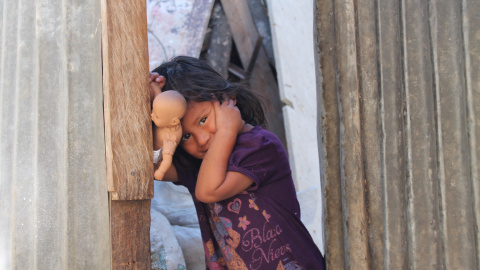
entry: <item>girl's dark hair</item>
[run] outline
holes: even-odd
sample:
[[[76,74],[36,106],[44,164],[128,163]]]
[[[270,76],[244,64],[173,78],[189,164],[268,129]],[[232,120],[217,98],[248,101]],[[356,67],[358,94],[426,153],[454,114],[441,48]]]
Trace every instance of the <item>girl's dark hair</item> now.
[[[266,126],[266,120],[264,112],[264,104],[258,94],[253,93],[246,83],[242,82],[236,83],[230,82],[222,77],[222,76],[206,63],[196,58],[185,56],[177,56],[167,62],[163,63],[152,71],[164,76],[166,80],[166,84],[162,90],[175,90],[179,92],[186,98],[187,102],[190,100],[198,102],[217,100],[222,101],[225,95],[230,98],[236,98],[236,105],[239,109],[243,120],[252,125],[259,125]]]
[[[262,97],[254,93],[245,82],[232,83],[227,80],[206,63],[196,58],[185,56],[177,56],[167,62],[163,63],[152,71],[166,78],[166,84],[161,91],[171,90],[175,90],[181,93],[185,97],[187,101],[194,101],[199,102],[217,100],[222,102],[225,96],[232,98],[236,98],[236,105],[240,110],[242,118],[245,122],[255,126],[256,125],[266,126],[266,120],[264,112],[264,104],[261,99]],[[180,166],[180,169],[197,171],[200,166],[201,161],[189,155],[182,147],[178,147],[175,152],[173,160],[176,166]]]

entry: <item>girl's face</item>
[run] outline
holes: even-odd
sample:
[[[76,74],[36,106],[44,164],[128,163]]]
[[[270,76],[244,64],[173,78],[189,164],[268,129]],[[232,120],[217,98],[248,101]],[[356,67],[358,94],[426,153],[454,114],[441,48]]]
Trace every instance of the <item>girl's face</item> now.
[[[187,105],[187,109],[182,121],[182,128],[183,135],[180,144],[185,151],[197,159],[203,159],[216,132],[215,111],[212,102],[208,101],[200,102],[189,101]]]

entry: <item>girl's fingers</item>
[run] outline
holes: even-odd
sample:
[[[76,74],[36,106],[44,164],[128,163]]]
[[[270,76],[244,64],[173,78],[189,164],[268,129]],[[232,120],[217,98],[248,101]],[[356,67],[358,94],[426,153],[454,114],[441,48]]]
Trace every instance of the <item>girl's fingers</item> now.
[[[166,81],[165,77],[162,76],[157,73],[150,73],[149,82],[157,82],[161,87],[162,89],[164,85],[165,85]]]
[[[224,107],[228,106],[233,107],[235,106],[235,103],[233,99],[229,99],[227,98],[226,100],[225,98],[221,104],[220,103],[219,101],[214,101],[218,103],[218,106],[222,106]]]
[[[219,101],[215,100],[212,101],[212,102],[215,109],[217,109],[221,106],[220,105]]]
[[[150,82],[155,81],[160,75],[158,73],[154,72],[152,73],[150,73]]]
[[[212,101],[215,110],[217,131],[220,129],[226,129],[237,132],[237,134],[241,132],[245,123],[241,117],[241,114],[236,104],[235,100],[231,99],[226,99],[220,104],[218,100]]]
[[[212,103],[216,114],[218,115],[219,113],[224,114],[231,114],[232,112],[229,108],[235,109],[233,110],[239,112],[238,106],[237,108],[234,100],[230,99],[228,99],[221,103],[217,100],[213,100]]]
[[[161,76],[157,76],[159,77],[155,78],[155,83],[156,81],[159,85],[161,89],[162,88],[165,86],[166,82],[166,81],[165,77]]]

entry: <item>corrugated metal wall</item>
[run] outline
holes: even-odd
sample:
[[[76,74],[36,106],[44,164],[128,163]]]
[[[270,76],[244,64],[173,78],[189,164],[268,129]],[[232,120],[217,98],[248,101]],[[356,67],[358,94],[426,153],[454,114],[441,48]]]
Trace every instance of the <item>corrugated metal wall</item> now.
[[[480,2],[476,0],[451,1],[445,0],[412,1],[408,0],[357,1],[349,0],[316,0],[316,16],[318,61],[319,140],[325,201],[326,256],[329,269],[480,269],[480,233],[480,189],[478,160],[480,152]]]
[[[110,265],[110,250],[103,114],[100,4],[98,0],[83,1],[15,0],[2,0],[0,4],[1,53],[0,72],[0,118],[0,269],[108,269]]]

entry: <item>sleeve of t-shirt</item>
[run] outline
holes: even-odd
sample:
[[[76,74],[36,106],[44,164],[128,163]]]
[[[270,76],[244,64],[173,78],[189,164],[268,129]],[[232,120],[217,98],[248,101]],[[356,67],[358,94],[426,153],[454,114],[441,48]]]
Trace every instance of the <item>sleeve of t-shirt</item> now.
[[[241,173],[247,176],[253,180],[255,184],[250,187],[249,190],[256,190],[259,186],[268,184],[268,183],[277,179],[289,168],[288,161],[285,151],[279,140],[275,135],[267,133],[266,135],[262,133],[259,133],[246,140],[241,143],[236,145],[231,155],[227,169],[229,171],[233,171]]]

